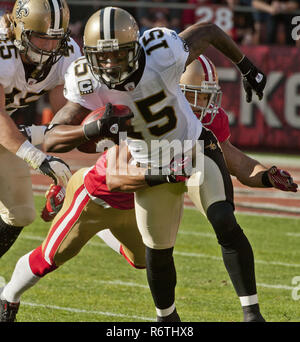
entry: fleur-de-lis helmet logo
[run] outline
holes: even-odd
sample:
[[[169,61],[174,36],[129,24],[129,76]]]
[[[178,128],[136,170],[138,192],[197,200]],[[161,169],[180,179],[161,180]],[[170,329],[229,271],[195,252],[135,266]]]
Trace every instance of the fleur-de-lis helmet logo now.
[[[24,16],[25,17],[27,17],[29,13],[29,11],[28,7],[25,7],[28,3],[31,0],[18,0],[17,3],[16,14],[16,18],[20,19]]]

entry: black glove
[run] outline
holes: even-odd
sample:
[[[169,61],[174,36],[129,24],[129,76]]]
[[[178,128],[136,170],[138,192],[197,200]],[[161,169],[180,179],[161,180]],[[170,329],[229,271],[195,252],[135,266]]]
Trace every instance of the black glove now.
[[[133,113],[126,116],[118,116],[114,114],[113,107],[112,103],[106,103],[105,111],[101,119],[84,125],[84,132],[86,137],[90,140],[96,137],[110,138],[114,143],[119,144],[119,133],[123,131],[127,131],[131,127],[128,121],[129,120],[134,117]]]
[[[145,174],[145,180],[148,185],[151,186],[159,185],[165,183],[175,183],[184,182],[191,176],[192,166],[192,158],[189,156],[185,156],[181,155],[179,156],[175,156],[171,162],[168,170],[168,174],[162,175],[157,175]]]
[[[248,103],[252,101],[252,91],[254,90],[260,101],[263,97],[263,91],[265,87],[266,83],[266,78],[265,74],[254,66],[250,60],[245,56],[244,57],[237,65],[243,76],[243,86],[245,90],[246,94],[246,99]]]

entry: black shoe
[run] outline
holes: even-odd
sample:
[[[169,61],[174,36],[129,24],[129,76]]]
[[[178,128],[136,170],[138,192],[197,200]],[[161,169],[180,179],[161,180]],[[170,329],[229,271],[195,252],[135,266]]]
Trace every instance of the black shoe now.
[[[259,305],[257,304],[252,305],[243,307],[244,317],[244,322],[265,322],[265,320],[261,314],[259,309]]]
[[[20,303],[11,303],[5,300],[0,299],[0,322],[14,322],[16,319],[16,315],[18,311]]]
[[[181,322],[180,318],[176,310],[176,307],[175,309],[170,315],[162,317],[161,316],[157,316],[157,322]]]

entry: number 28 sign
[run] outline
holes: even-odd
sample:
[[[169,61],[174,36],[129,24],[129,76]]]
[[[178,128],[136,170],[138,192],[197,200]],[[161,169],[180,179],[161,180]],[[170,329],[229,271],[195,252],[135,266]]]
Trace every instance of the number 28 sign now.
[[[202,22],[212,22],[218,26],[223,30],[225,31],[229,31],[232,29],[233,25],[233,13],[231,9],[227,7],[223,6],[216,6],[212,5],[210,6],[201,6],[196,9],[195,12],[196,21],[197,23]]]

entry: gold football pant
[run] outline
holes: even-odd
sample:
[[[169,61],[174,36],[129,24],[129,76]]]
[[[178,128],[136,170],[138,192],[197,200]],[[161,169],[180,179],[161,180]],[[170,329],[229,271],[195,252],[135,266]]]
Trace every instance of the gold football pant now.
[[[113,208],[105,208],[92,201],[83,184],[83,177],[86,169],[81,169],[74,174],[69,181],[67,187],[65,200],[62,208],[56,216],[53,222],[46,238],[42,245],[42,254],[45,261],[50,265],[55,266],[59,266],[79,253],[82,247],[99,231],[109,228],[114,236],[119,240],[122,245],[125,256],[132,264],[139,268],[145,267],[145,255],[143,243],[137,227],[134,209],[130,210],[121,210]]]
[[[14,154],[10,152],[0,145],[0,160],[1,164],[0,175],[0,185],[1,189],[0,194],[0,215],[3,221],[10,226],[23,227],[32,223],[35,219],[36,213],[33,196],[30,170],[26,162],[25,162]]]

